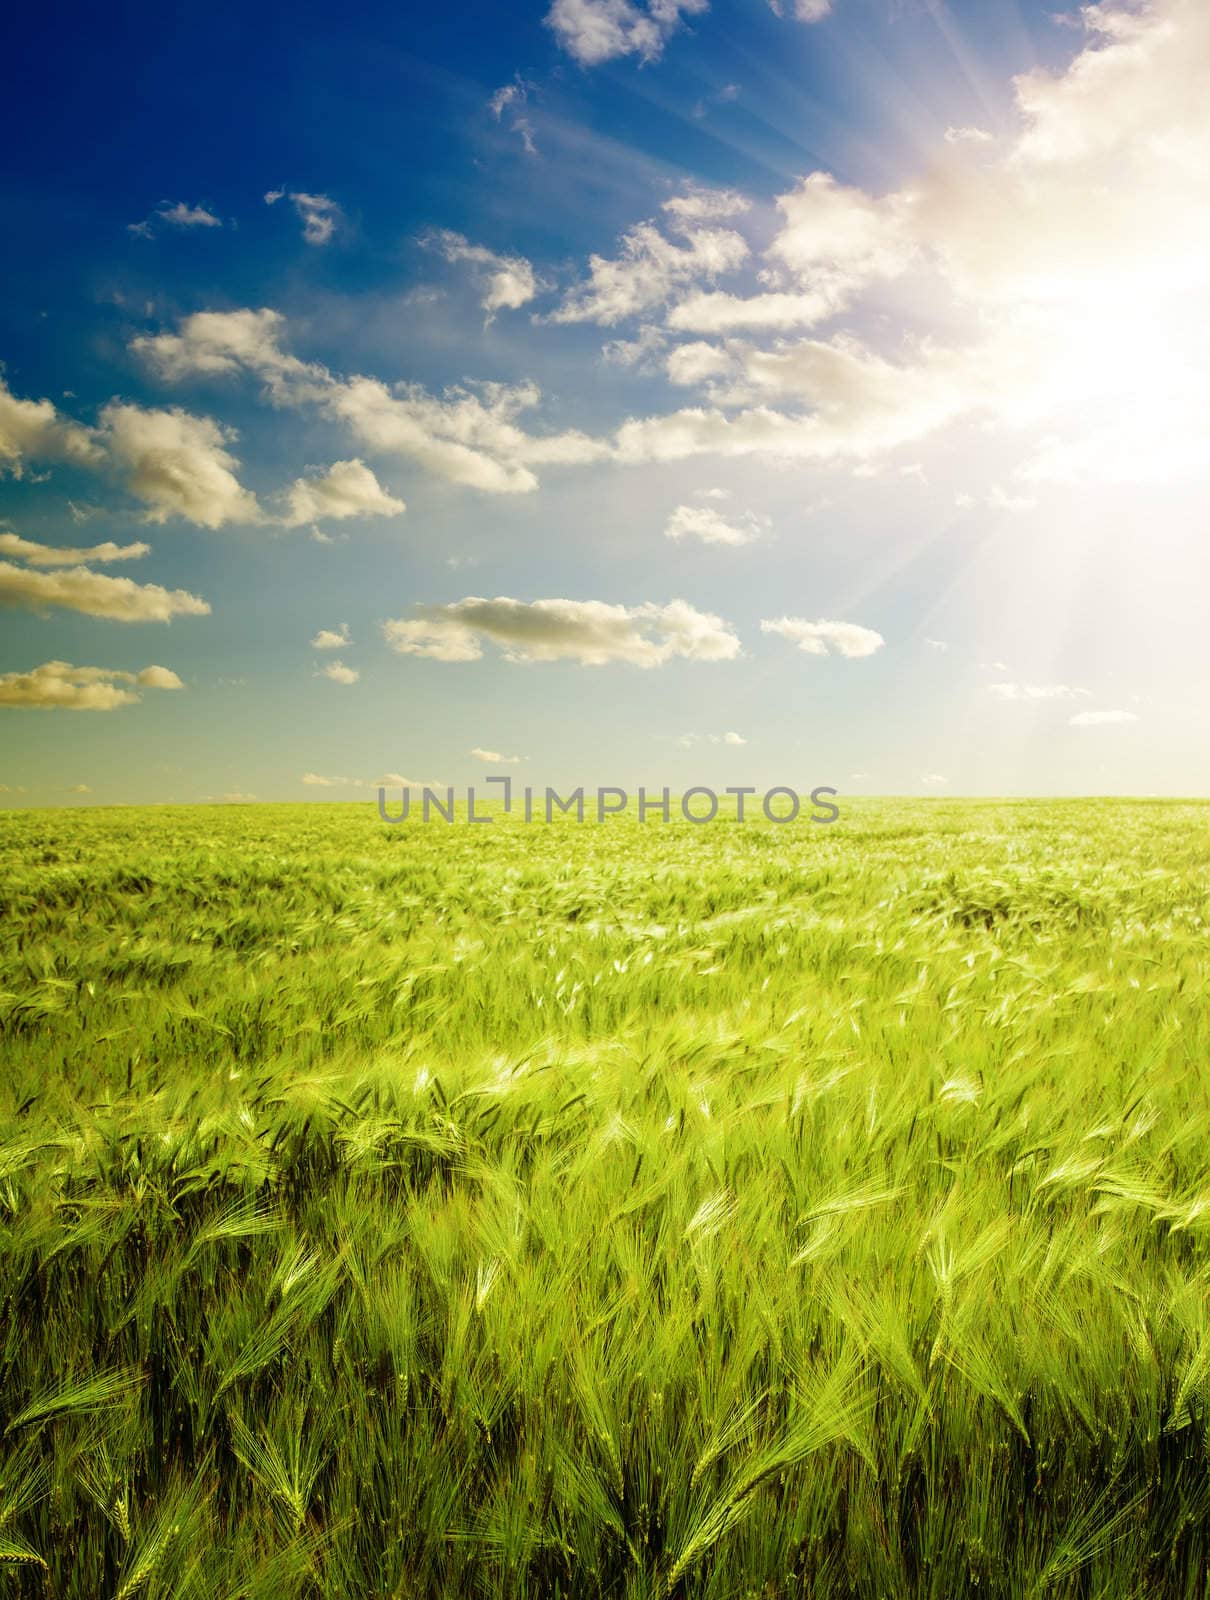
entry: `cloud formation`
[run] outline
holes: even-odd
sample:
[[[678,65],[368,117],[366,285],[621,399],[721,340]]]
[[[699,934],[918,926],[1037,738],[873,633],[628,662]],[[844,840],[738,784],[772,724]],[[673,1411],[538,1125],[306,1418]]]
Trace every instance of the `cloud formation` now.
[[[670,225],[686,242],[671,240],[651,221],[640,222],[621,236],[617,257],[609,258],[594,254],[590,257],[588,281],[570,291],[546,320],[556,324],[591,322],[608,327],[662,304],[689,285],[737,271],[747,259],[750,250],[743,237],[732,229],[704,225],[708,221],[736,210],[735,197],[725,190],[723,207],[712,209],[702,193],[673,199],[665,203]]]
[[[195,416],[179,408],[151,409],[115,400],[102,407],[96,427],[87,427],[62,416],[48,399],[29,401],[13,396],[0,377],[0,465],[20,477],[26,460],[62,463],[112,475],[146,507],[145,520],[158,524],[177,514],[198,525],[214,529],[230,522],[256,523],[265,519],[254,496],[241,486],[235,474],[239,464],[227,447],[235,437],[234,431],[204,417]]]
[[[545,20],[563,49],[584,67],[592,67],[623,56],[638,55],[644,63],[657,59],[662,52],[665,42],[680,27],[683,16],[699,15],[708,9],[708,0],[647,0],[646,7],[640,7],[627,0],[555,0]]]
[[[1098,485],[1173,483],[1210,472],[1210,331],[1201,313],[1210,285],[1210,101],[1203,91],[1210,64],[1210,11],[1197,0],[1102,1],[1079,12],[1086,43],[1065,69],[1025,73],[1014,82],[1018,128],[1001,139],[975,129],[953,130],[926,170],[887,195],[843,186],[827,173],[811,173],[778,202],[783,224],[766,252],[762,292],[746,295],[695,290],[672,307],[667,324],[676,331],[713,335],[791,331],[851,313],[883,336],[842,331],[822,339],[727,349],[737,378],[721,412],[691,412],[633,424],[626,437],[637,458],[664,458],[710,452],[772,454],[787,459],[872,457],[962,423],[996,427],[1018,458],[1016,474],[1026,484]],[[1028,509],[1028,496],[1001,489],[998,509]],[[878,295],[894,282],[896,299],[890,317]]]
[[[765,523],[753,513],[747,512],[726,516],[711,507],[703,506],[693,507],[683,504],[676,507],[669,517],[664,529],[665,537],[674,540],[694,538],[706,543],[737,546],[749,543],[759,538]]]
[[[448,230],[440,230],[425,236],[424,242],[440,252],[446,261],[453,263],[468,263],[478,270],[475,275],[481,294],[480,303],[491,321],[499,310],[520,309],[550,286],[537,276],[531,263],[523,257],[501,255],[481,245],[474,245],[461,234]]]
[[[451,663],[481,659],[484,639],[499,645],[507,662],[524,663],[572,660],[587,666],[623,662],[644,668],[660,667],[676,657],[696,661],[734,660],[740,653],[740,641],[724,620],[680,600],[629,607],[597,601],[550,599],[526,602],[504,597],[489,599],[470,597],[447,605],[418,606],[415,618],[388,620],[383,629],[387,643],[397,651]]]
[[[161,666],[149,666],[138,673],[93,667],[75,667],[64,661],[51,661],[24,673],[14,672],[0,675],[0,706],[30,709],[111,710],[141,701],[140,688],[175,690],[185,687],[177,674]]]
[[[154,237],[157,224],[164,224],[174,228],[185,230],[222,228],[222,221],[213,211],[201,205],[191,206],[184,202],[163,202],[143,221],[127,225],[127,231],[137,236],[148,238]]]
[[[351,641],[347,624],[342,623],[338,630],[320,629],[310,642],[313,649],[326,650],[343,648],[349,645]]]
[[[12,557],[30,566],[51,567],[88,563],[105,564],[142,558],[150,552],[150,546],[145,543],[121,545],[108,541],[91,547],[53,547],[25,539],[9,531],[0,531],[0,555]]]
[[[406,505],[383,488],[372,471],[359,458],[334,463],[325,474],[298,478],[287,492],[288,508],[283,519],[289,527],[324,520],[341,520],[361,516],[401,516],[406,510]]]
[[[264,196],[265,205],[274,205],[283,198],[288,199],[303,224],[303,237],[306,243],[318,247],[327,245],[344,221],[344,215],[338,203],[326,195],[298,191],[270,190]]]
[[[326,664],[317,672],[316,676],[323,676],[336,683],[343,686],[350,686],[358,682],[360,677],[359,670],[346,666],[341,660],[337,659]]]
[[[148,409],[113,401],[100,412],[100,433],[108,459],[120,474],[128,490],[144,503],[146,521],[161,524],[176,514],[200,526],[214,529],[230,523],[256,523],[264,518],[254,495],[242,487],[234,473],[239,464],[227,448],[235,433],[208,418],[195,416],[181,409]]]
[[[869,658],[885,645],[884,637],[874,630],[851,622],[823,620],[811,622],[799,617],[784,616],[779,619],[761,620],[761,633],[781,636],[789,640],[805,653],[818,656],[837,655],[849,659]]]
[[[525,493],[538,487],[532,465],[591,461],[609,456],[609,445],[574,431],[542,436],[527,435],[517,420],[540,403],[541,391],[534,384],[458,386],[436,397],[417,384],[389,384],[368,376],[339,377],[320,363],[306,363],[281,347],[287,320],[273,309],[197,313],[183,320],[177,332],[136,337],[131,348],[166,380],[248,373],[262,381],[267,396],[277,408],[313,408],[344,425],[368,453],[404,458],[446,480],[491,493]]]
[[[176,616],[210,615],[209,602],[183,590],[169,590],[154,584],[141,585],[128,578],[113,578],[81,566],[45,572],[21,567],[0,560],[0,604],[10,604],[41,613],[53,607],[120,622],[167,622]]]

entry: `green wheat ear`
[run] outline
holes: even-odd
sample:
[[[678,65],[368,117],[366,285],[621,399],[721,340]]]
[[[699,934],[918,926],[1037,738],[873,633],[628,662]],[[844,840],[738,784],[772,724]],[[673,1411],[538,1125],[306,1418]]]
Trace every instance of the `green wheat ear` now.
[[[104,1409],[129,1396],[145,1381],[144,1374],[133,1370],[113,1369],[44,1393],[29,1404],[9,1421],[5,1430],[6,1435],[24,1427],[61,1418],[84,1415]]]
[[[49,1570],[47,1561],[24,1542],[7,1535],[0,1535],[0,1565],[33,1565]]]

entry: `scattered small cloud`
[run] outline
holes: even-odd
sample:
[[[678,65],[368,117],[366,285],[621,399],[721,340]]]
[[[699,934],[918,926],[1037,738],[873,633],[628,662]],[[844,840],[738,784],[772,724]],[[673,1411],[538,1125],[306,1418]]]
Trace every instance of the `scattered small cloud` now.
[[[735,660],[741,653],[739,640],[725,620],[678,599],[663,605],[650,602],[630,607],[602,602],[553,599],[525,602],[507,597],[490,598],[470,597],[451,604],[419,606],[415,618],[388,620],[382,628],[387,642],[396,651],[446,662],[465,662],[481,660],[485,638],[500,646],[506,662],[525,663],[571,660],[589,666],[623,661],[646,669],[661,666],[675,658],[702,661]]]
[[[789,640],[805,653],[818,656],[837,655],[850,659],[860,659],[872,656],[885,645],[884,637],[873,629],[849,622],[822,620],[813,623],[798,617],[783,616],[779,619],[761,620],[761,633],[779,635]]]
[[[450,263],[467,263],[472,266],[480,294],[480,303],[490,323],[499,310],[518,309],[552,286],[537,275],[531,263],[525,257],[502,255],[484,246],[472,244],[464,235],[448,230],[438,230],[424,236],[421,243],[436,250]]]
[[[265,204],[270,206],[287,197],[303,224],[303,238],[308,244],[318,247],[327,245],[344,222],[344,215],[338,203],[326,195],[279,189],[267,191],[264,196]]]
[[[140,702],[140,688],[179,689],[185,687],[176,673],[159,666],[150,666],[137,673],[94,667],[76,667],[64,661],[51,661],[26,672],[12,672],[0,675],[0,706],[28,709],[55,709],[108,711]]]
[[[343,686],[350,686],[358,682],[360,677],[359,670],[346,666],[341,660],[337,659],[325,665],[315,675],[325,677],[334,682]]]
[[[320,629],[310,642],[312,648],[320,650],[342,649],[352,643],[347,623],[342,623],[338,629]]]
[[[359,458],[335,462],[325,473],[298,478],[286,493],[288,508],[282,520],[290,527],[324,520],[341,520],[361,516],[399,516],[406,511],[405,502],[391,495],[379,482],[372,470]]]
[[[833,7],[833,0],[791,0],[790,13],[795,20],[811,24],[822,21],[831,14]],[[786,16],[787,8],[785,0],[768,0],[770,8],[778,17]]]
[[[644,63],[658,59],[668,38],[681,26],[683,16],[699,15],[707,9],[709,0],[649,0],[646,8],[634,4],[629,0],[555,0],[545,19],[561,47],[585,68],[634,54]]]
[[[79,783],[70,787],[68,792],[81,795],[93,793],[91,786],[83,783]]]
[[[699,99],[692,108],[691,115],[696,121],[706,117],[712,105],[721,105],[734,103],[738,99],[741,92],[740,86],[735,83],[726,83],[714,92]]]
[[[753,542],[769,525],[768,520],[748,511],[726,517],[712,508],[703,506],[693,507],[683,504],[676,507],[669,517],[664,529],[665,537],[670,539],[695,538],[705,543],[738,546]]]
[[[473,747],[469,753],[472,757],[489,764],[520,764],[524,758],[516,755],[509,756],[496,751],[489,750],[479,747]]]
[[[145,543],[117,544],[109,541],[90,547],[53,547],[25,539],[10,531],[0,531],[0,556],[10,556],[30,566],[39,567],[74,566],[89,562],[103,564],[139,559],[147,555],[151,547]]]
[[[146,238],[154,238],[161,225],[182,230],[213,229],[223,227],[221,218],[204,205],[189,205],[183,202],[163,202],[143,221],[127,225],[127,231],[136,236]]]
[[[507,115],[510,129],[520,137],[525,154],[536,157],[538,152],[531,121],[526,112],[529,96],[536,87],[517,74],[513,82],[496,90],[487,103],[490,110],[499,123]]]
[[[40,572],[0,560],[0,604],[11,604],[43,614],[52,606],[118,622],[167,622],[179,615],[210,615],[211,607],[206,601],[183,590],[169,590],[154,584],[141,585],[128,578],[113,578],[80,566]]]
[[[950,648],[947,642],[927,637],[923,640],[925,646],[937,652],[942,653],[947,652]]]
[[[921,784],[927,787],[943,787],[948,785],[950,780],[947,776],[939,774],[931,773],[923,775],[920,780]]]
[[[688,749],[702,743],[733,747],[741,747],[747,744],[748,740],[733,730],[723,733],[714,733],[703,735],[691,733],[680,736],[677,742],[680,747]]]

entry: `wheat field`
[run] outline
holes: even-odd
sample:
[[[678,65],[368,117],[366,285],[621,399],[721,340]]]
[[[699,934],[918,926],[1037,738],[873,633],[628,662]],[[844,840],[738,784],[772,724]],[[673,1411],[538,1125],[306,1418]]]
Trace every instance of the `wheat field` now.
[[[372,804],[0,813],[0,1588],[60,1600],[286,1600],[290,1597],[739,1597],[1204,1596],[1210,1551],[1210,806],[1169,802],[936,802],[849,801],[837,826],[719,822],[383,827]]]

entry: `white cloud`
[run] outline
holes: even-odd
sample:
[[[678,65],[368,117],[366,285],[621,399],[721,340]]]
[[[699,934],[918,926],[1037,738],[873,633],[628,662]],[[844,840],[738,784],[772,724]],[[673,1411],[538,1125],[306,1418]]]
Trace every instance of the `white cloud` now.
[[[520,764],[523,758],[516,755],[508,756],[496,751],[489,750],[479,747],[473,747],[469,753],[475,758],[486,763],[495,765],[506,764]]]
[[[1024,684],[1013,682],[999,682],[988,685],[989,692],[1000,700],[1009,702],[1061,700],[1068,700],[1089,697],[1090,691],[1085,688],[1063,684]]]
[[[840,185],[830,174],[815,171],[777,201],[783,224],[766,253],[773,266],[765,278],[789,277],[793,288],[779,287],[751,297],[699,292],[682,301],[669,315],[669,325],[679,330],[712,333],[810,326],[827,319],[850,304],[855,293],[873,283],[900,275],[918,250],[907,226],[907,201],[877,201],[860,190]]]
[[[827,319],[836,309],[835,302],[819,291],[779,291],[746,296],[720,291],[695,291],[673,307],[667,318],[668,326],[676,331],[716,335],[740,331],[781,330],[798,326],[812,326]]]
[[[476,275],[481,295],[481,304],[490,321],[499,310],[521,308],[550,286],[537,276],[531,263],[523,257],[501,255],[483,246],[471,244],[463,235],[445,229],[426,236],[424,242],[441,253],[446,261],[453,263],[464,262],[481,269]]]
[[[943,653],[948,651],[949,645],[947,642],[926,637],[923,639],[925,646],[935,651]]]
[[[315,676],[323,676],[342,686],[350,686],[358,682],[360,675],[359,670],[346,666],[341,660],[337,659],[326,664],[317,672]]]
[[[751,201],[738,191],[729,189],[716,189],[690,184],[683,193],[669,198],[662,203],[662,209],[683,226],[741,215],[750,209]]]
[[[622,661],[645,668],[658,667],[675,658],[703,661],[732,660],[740,655],[740,642],[725,621],[677,599],[665,605],[651,603],[630,607],[602,602],[547,599],[528,603],[505,597],[490,599],[472,597],[450,604],[417,607],[417,618],[388,620],[383,635],[394,650],[448,662],[479,660],[484,638],[499,645],[507,662],[521,663],[572,660],[588,666]]]
[[[1135,713],[1122,710],[1105,710],[1101,711],[1087,711],[1076,714],[1069,719],[1070,725],[1076,727],[1087,727],[1126,724],[1135,722],[1139,720]]]
[[[351,642],[348,625],[343,622],[338,630],[326,629],[320,629],[310,642],[312,648],[323,650],[339,649],[348,646]]]
[[[544,319],[554,323],[592,322],[608,327],[666,302],[675,293],[695,280],[710,279],[736,271],[748,257],[747,241],[731,229],[698,226],[693,218],[673,213],[673,221],[687,242],[680,244],[670,239],[651,222],[640,222],[621,236],[619,254],[613,259],[594,254],[590,257],[588,281],[569,292],[559,307]]]
[[[323,246],[329,243],[337,230],[345,220],[340,205],[328,196],[296,191],[288,192],[280,189],[267,191],[264,198],[266,205],[273,205],[287,196],[303,224],[303,239],[312,246]]]
[[[748,740],[733,730],[721,734],[713,733],[704,736],[692,733],[683,735],[677,741],[680,746],[687,749],[703,742],[731,747],[741,747],[747,744]]]
[[[401,516],[406,510],[406,504],[383,488],[370,468],[357,458],[334,463],[325,474],[297,479],[287,492],[288,509],[283,519],[289,527],[324,520],[341,520],[361,516]]]
[[[778,635],[789,640],[805,653],[821,656],[833,654],[852,659],[868,658],[885,645],[884,636],[873,630],[851,622],[821,620],[813,623],[798,617],[783,616],[779,619],[761,620],[761,633]]]
[[[149,238],[154,236],[157,223],[162,223],[185,230],[222,228],[222,221],[214,212],[201,205],[191,206],[184,202],[163,202],[149,217],[140,222],[127,225],[128,231],[139,236]]]
[[[15,476],[21,476],[24,459],[59,461],[82,466],[97,466],[103,459],[103,453],[90,430],[60,415],[51,401],[45,399],[33,401],[20,399],[12,394],[0,372],[0,466]]]
[[[49,567],[80,564],[90,562],[101,564],[138,559],[150,553],[150,546],[144,543],[124,545],[108,542],[85,548],[53,547],[27,540],[11,532],[0,530],[0,555],[12,557],[30,566]]]
[[[529,95],[534,86],[518,75],[511,84],[505,85],[494,92],[488,102],[488,107],[499,122],[508,111],[511,130],[520,136],[525,153],[532,156],[538,154],[531,121],[525,113]]]
[[[255,496],[241,486],[234,472],[240,464],[226,447],[235,433],[208,418],[196,416],[177,408],[149,409],[115,401],[102,408],[99,436],[107,457],[133,495],[144,503],[146,521],[161,524],[176,514],[197,525],[213,529],[232,523],[258,523],[264,518]]]
[[[285,408],[318,407],[323,414],[344,424],[367,451],[410,459],[426,470],[449,481],[493,493],[530,492],[538,486],[530,464],[584,462],[608,457],[611,446],[576,432],[539,436],[525,433],[516,419],[539,403],[542,394],[534,384],[480,384],[477,391],[453,387],[438,398],[417,385],[389,385],[371,377],[338,378],[320,364],[303,362],[280,347],[286,321],[278,312],[269,310],[198,313],[182,321],[178,332],[135,338],[131,348],[166,378],[174,381],[193,374],[212,376],[246,371],[261,379],[273,404]]]
[[[666,361],[666,371],[670,382],[678,386],[694,387],[733,370],[733,359],[723,348],[700,341],[677,345],[669,354]]]
[[[183,689],[185,685],[181,679],[173,670],[157,665],[152,665],[141,670],[137,675],[137,681],[141,686],[167,690]]]
[[[75,667],[63,661],[51,661],[24,673],[14,672],[0,675],[0,706],[34,709],[110,710],[140,702],[139,687],[178,689],[184,686],[176,674],[164,667],[148,667],[137,673],[92,667]]]
[[[707,10],[708,0],[652,0],[642,9],[628,0],[555,0],[544,21],[555,34],[560,46],[583,66],[594,66],[619,57],[636,54],[645,62],[658,58],[668,37],[680,26],[682,15],[697,15]]]
[[[737,546],[749,543],[758,538],[768,522],[749,512],[725,517],[711,507],[679,505],[672,512],[664,529],[666,538],[677,540],[688,537],[698,539],[705,543]]]
[[[14,604],[40,613],[53,606],[100,618],[124,622],[170,621],[176,615],[210,615],[209,603],[183,590],[169,590],[154,584],[141,585],[128,578],[112,578],[81,566],[46,572],[20,567],[0,560],[0,604]]]
[[[939,774],[931,773],[923,775],[920,779],[921,784],[927,787],[943,787],[948,785],[950,780],[947,776]]]
[[[657,369],[656,359],[666,348],[668,340],[665,331],[652,324],[642,324],[633,340],[619,339],[608,341],[602,346],[602,359],[609,364],[625,368],[632,368],[641,373],[647,374]]]
[[[812,24],[823,20],[831,14],[833,7],[833,0],[793,0],[792,15],[796,20]],[[779,17],[785,14],[784,0],[768,0],[770,8]]]
[[[1078,14],[1088,42],[1065,69],[1029,72],[1015,81],[1018,127],[1002,137],[955,129],[920,174],[884,196],[841,185],[827,173],[812,173],[779,202],[784,217],[756,295],[691,292],[672,308],[669,327],[704,334],[805,326],[853,309],[870,332],[733,353],[744,373],[726,404],[759,406],[737,417],[695,411],[630,422],[619,432],[624,459],[676,459],[699,453],[772,455],[788,461],[876,455],[963,423],[997,431],[1021,482],[1095,486],[1172,483],[1210,475],[1210,327],[1203,314],[1210,278],[1210,10],[1198,0],[1103,0]],[[990,496],[994,510],[1028,510],[1028,496],[1008,487]],[[794,402],[787,413],[763,412],[773,399]],[[881,286],[897,280],[889,314]]]

